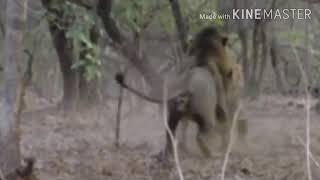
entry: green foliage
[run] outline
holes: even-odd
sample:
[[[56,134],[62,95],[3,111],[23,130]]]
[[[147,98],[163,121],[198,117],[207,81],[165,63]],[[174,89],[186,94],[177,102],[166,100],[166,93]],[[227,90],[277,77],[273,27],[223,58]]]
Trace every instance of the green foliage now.
[[[113,8],[113,12],[118,22],[120,22],[123,27],[135,32],[139,33],[150,20],[151,17],[155,17],[154,20],[159,24],[161,29],[165,32],[170,34],[175,33],[176,28],[175,26],[175,22],[170,5],[168,0],[164,1],[150,0],[133,0],[127,1],[115,0]],[[188,26],[188,31],[192,34],[199,31],[202,28],[207,25],[212,24],[219,26],[223,25],[223,21],[218,19],[214,20],[201,20],[199,17],[201,13],[205,13],[213,11],[216,9],[216,5],[215,1],[203,0],[196,1],[192,0],[179,0],[179,2],[183,17],[187,26]]]
[[[289,67],[288,66],[289,70],[286,75],[287,77],[287,83],[292,86],[294,86],[298,85],[298,82],[299,84],[301,78],[301,74],[298,67],[293,65]]]
[[[84,74],[83,74],[87,81],[90,81],[96,78],[100,78],[101,77],[101,73],[98,69],[101,64],[101,62],[99,58],[99,52],[100,54],[99,48],[86,37],[83,33],[80,33],[74,38],[73,39],[78,42],[75,42],[81,45],[79,51],[80,52],[79,56],[78,61],[75,62],[72,67],[74,69],[82,69]]]
[[[172,14],[172,10],[170,8],[168,3],[167,7],[162,10],[158,17],[158,18],[160,22],[161,26],[165,32],[170,33],[168,34],[175,32],[175,23],[174,18]]]
[[[72,42],[73,52],[76,60],[73,65],[72,68],[76,70],[81,70],[83,74],[87,81],[90,81],[101,76],[99,69],[100,64],[101,66],[101,61],[99,58],[100,53],[99,48],[95,43],[91,41],[90,36],[90,31],[95,25],[94,15],[90,14],[86,9],[75,4],[69,2],[61,3],[54,1],[50,6],[50,10],[48,16],[49,20],[53,21],[58,27],[66,31],[66,38]]]
[[[148,22],[150,17],[154,15],[151,14],[156,12],[151,12],[156,5],[157,1],[153,0],[134,0],[126,1],[116,0],[113,6],[113,13],[117,18],[122,25],[131,30],[134,32],[140,32]]]
[[[200,18],[200,14],[207,13],[217,13],[216,2],[217,1],[205,0],[194,1],[192,0],[180,0],[179,2],[181,3],[182,11],[184,15],[186,18],[186,22],[188,22],[189,31],[192,35],[193,34],[197,32],[205,26],[207,26],[211,24],[213,24],[217,26],[222,26],[223,24],[223,20],[219,19],[207,20],[201,20]]]
[[[316,86],[320,86],[320,80],[319,82],[320,78],[320,65],[315,65],[311,67],[311,79]]]
[[[280,34],[280,38],[283,38],[294,44],[298,44],[302,43],[305,38],[304,35],[304,33],[297,31],[291,31],[287,32],[281,32]]]

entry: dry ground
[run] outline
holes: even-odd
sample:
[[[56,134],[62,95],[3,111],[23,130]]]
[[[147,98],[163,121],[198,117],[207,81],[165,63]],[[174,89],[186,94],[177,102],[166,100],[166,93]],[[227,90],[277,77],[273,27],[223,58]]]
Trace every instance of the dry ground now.
[[[81,111],[72,115],[58,111],[46,101],[33,95],[30,91],[27,96],[27,104],[29,108],[23,115],[22,124],[22,153],[27,156],[33,156],[37,157],[36,174],[42,180],[177,180],[176,170],[172,164],[159,159],[155,156],[164,146],[165,140],[163,124],[156,106],[152,105],[140,105],[129,107],[127,103],[124,108],[121,129],[121,149],[116,149],[113,145],[115,121],[116,103],[111,101],[106,104]],[[245,103],[246,114],[249,120],[249,133],[247,146],[240,148],[235,147],[227,167],[226,180],[301,180],[306,179],[305,171],[306,167],[304,144],[305,134],[305,110],[301,105],[304,99],[265,95],[257,100]],[[184,174],[187,180],[212,180],[219,179],[222,163],[222,155],[212,159],[202,159],[189,142],[189,153],[182,153],[181,161]],[[311,150],[315,159],[320,161],[320,122],[316,113],[312,111],[311,117]],[[315,180],[320,179],[320,169],[312,161],[312,171]],[[299,141],[300,136],[303,141]]]

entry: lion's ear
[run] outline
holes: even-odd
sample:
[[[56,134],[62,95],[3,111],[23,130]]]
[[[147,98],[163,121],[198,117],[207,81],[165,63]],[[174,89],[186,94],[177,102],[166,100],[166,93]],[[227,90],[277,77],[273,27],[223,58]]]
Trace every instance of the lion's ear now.
[[[227,72],[227,76],[228,78],[232,78],[233,74],[233,70],[229,70],[231,71]]]
[[[197,52],[196,53],[197,49],[195,44],[195,40],[194,40],[190,41],[189,45],[190,43],[188,50],[188,55],[190,56],[194,56]]]
[[[116,80],[118,84],[123,85],[124,83],[124,75],[121,73],[117,73],[115,76],[115,80]]]
[[[227,45],[228,41],[228,37],[226,36],[222,36],[221,41],[222,45],[225,46]]]

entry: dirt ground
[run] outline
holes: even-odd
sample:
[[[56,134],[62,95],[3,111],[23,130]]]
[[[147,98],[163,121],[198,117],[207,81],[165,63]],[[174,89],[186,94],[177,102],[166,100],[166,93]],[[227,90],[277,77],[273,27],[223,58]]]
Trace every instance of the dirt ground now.
[[[165,134],[163,123],[157,106],[148,104],[143,105],[129,106],[127,102],[123,108],[123,118],[121,122],[121,146],[118,150],[113,146],[115,125],[116,101],[111,101],[104,105],[83,109],[77,113],[70,115],[57,110],[54,105],[40,98],[29,92],[27,96],[27,109],[22,118],[22,151],[24,156],[33,156],[37,158],[35,174],[42,180],[178,180],[176,169],[171,159],[169,162],[155,156],[163,149],[165,142]],[[301,180],[306,179],[306,155],[304,146],[305,140],[305,123],[306,111],[303,105],[303,99],[273,95],[264,95],[258,99],[250,101],[246,100],[244,104],[245,113],[249,120],[249,132],[246,146],[240,146],[236,143],[228,161],[225,180]],[[186,180],[214,180],[219,179],[224,155],[220,154],[211,159],[203,159],[190,142],[186,144],[189,153],[182,150],[180,158],[184,176]],[[320,162],[320,122],[317,114],[311,109],[311,145],[312,159]],[[311,169],[315,180],[320,179],[320,167],[311,159]]]

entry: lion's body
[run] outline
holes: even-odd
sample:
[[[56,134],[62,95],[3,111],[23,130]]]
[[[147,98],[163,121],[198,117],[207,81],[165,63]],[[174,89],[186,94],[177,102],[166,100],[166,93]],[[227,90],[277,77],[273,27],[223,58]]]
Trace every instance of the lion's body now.
[[[196,56],[196,61],[199,67],[207,70],[207,76],[211,76],[213,78],[204,80],[207,85],[201,85],[199,78],[195,84],[197,89],[203,89],[190,94],[197,97],[192,98],[193,109],[199,113],[206,123],[204,128],[206,131],[205,133],[201,132],[204,129],[199,128],[199,133],[202,138],[198,139],[199,142],[207,145],[207,149],[210,149],[211,143],[211,139],[216,139],[215,137],[218,133],[222,138],[222,147],[227,147],[229,131],[237,109],[240,103],[241,94],[244,86],[244,80],[241,65],[237,64],[231,56],[226,46],[225,37],[220,34],[212,28],[206,28],[196,36],[195,45],[193,46],[193,50]],[[241,110],[236,122],[238,133],[241,138],[244,139],[247,133],[247,120],[242,119],[243,113]],[[223,115],[217,113],[217,107],[221,110]]]
[[[190,49],[190,55],[195,56],[196,66],[191,70],[189,80],[187,83],[187,89],[179,95],[169,99],[167,103],[168,105],[168,122],[169,128],[174,135],[181,119],[190,119],[195,122],[198,126],[197,140],[200,148],[205,155],[212,155],[212,146],[216,138],[220,136],[222,141],[222,147],[226,147],[231,123],[235,112],[240,102],[241,93],[243,86],[242,70],[240,65],[238,65],[230,55],[226,46],[227,40],[226,36],[219,33],[215,27],[207,27],[198,33]],[[152,102],[164,103],[166,102],[155,100],[135,90],[124,83],[122,75],[117,75],[116,79],[120,85],[141,97]],[[166,152],[172,152],[172,145],[169,134],[167,132],[167,139]],[[245,125],[243,129],[246,129],[246,122]]]
[[[221,84],[217,83],[215,79],[207,69],[202,67],[193,68],[188,83],[188,89],[187,87],[188,94],[186,97],[184,94],[171,101],[169,107],[170,112],[169,117],[169,125],[171,129],[174,133],[179,123],[182,119],[187,120],[191,120],[195,122],[198,126],[198,131],[196,139],[201,150],[205,155],[210,156],[212,151],[215,146],[217,138],[226,139],[228,135],[227,128],[226,129],[227,123],[226,118],[221,109],[223,109],[219,106],[218,101],[219,95],[217,89]],[[168,136],[167,145],[167,150],[171,151],[171,142]],[[183,102],[184,106],[181,106],[182,101],[179,99],[186,98],[188,100]],[[182,130],[186,132],[186,129]]]

